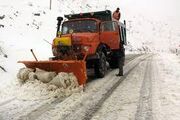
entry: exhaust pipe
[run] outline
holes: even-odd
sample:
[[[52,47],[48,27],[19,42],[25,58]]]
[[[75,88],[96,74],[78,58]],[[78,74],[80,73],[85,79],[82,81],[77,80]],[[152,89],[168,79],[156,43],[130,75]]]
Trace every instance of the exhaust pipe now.
[[[59,33],[61,23],[63,19],[62,17],[57,17],[57,22],[58,20],[57,27],[56,38],[58,35],[58,31]]]

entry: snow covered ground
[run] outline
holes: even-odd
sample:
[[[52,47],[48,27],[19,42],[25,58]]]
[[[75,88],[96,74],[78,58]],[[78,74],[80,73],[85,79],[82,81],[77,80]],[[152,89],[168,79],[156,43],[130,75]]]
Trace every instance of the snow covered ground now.
[[[32,119],[37,119],[39,116],[39,119],[58,119],[58,117],[64,118],[67,114],[73,114],[71,113],[83,104],[83,103],[89,105],[93,99],[93,95],[95,94],[94,98],[95,97],[97,97],[92,104],[97,102],[98,98],[102,98],[99,96],[99,97],[94,93],[99,93],[99,95],[103,94],[101,93],[106,93],[106,89],[110,89],[111,88],[109,84],[114,81],[114,83],[118,81],[118,78],[116,78],[115,73],[117,73],[117,69],[108,74],[106,78],[94,80],[87,84],[85,92],[76,93],[72,95],[64,100],[61,98],[55,99],[57,98],[53,98],[52,99],[51,94],[46,94],[47,92],[43,91],[45,94],[43,94],[42,92],[42,96],[39,96],[39,99],[37,99],[36,92],[40,92],[39,90],[45,90],[39,87],[43,86],[42,87],[44,88],[45,85],[35,87],[37,85],[34,85],[35,91],[34,90],[33,91],[31,86],[29,86],[29,88],[24,89],[20,88],[20,90],[25,90],[23,91],[19,91],[19,94],[24,92],[27,94],[26,99],[20,98],[18,96],[15,98],[4,99],[1,103],[0,111],[2,119],[20,119],[20,118],[24,119],[28,118],[34,120]],[[131,68],[133,64],[129,64],[127,67],[126,71]],[[28,95],[32,97],[31,99],[27,99]],[[35,100],[33,96],[30,95],[35,95],[36,99]],[[133,57],[129,57],[130,60]],[[89,99],[91,101],[86,101]],[[35,88],[39,88],[40,88],[38,91],[38,89]],[[23,114],[18,114],[18,113],[22,113]],[[47,99],[43,99],[41,98],[45,98]],[[9,111],[8,113],[5,111]],[[48,98],[46,97],[50,97],[51,98]],[[106,87],[103,86],[105,85]],[[9,96],[11,95],[6,95]],[[29,91],[29,95],[28,94]]]
[[[127,79],[122,82],[109,98],[105,101],[100,109],[95,114],[91,120],[99,120],[103,118],[105,120],[115,120],[120,119],[127,120],[131,119],[142,120],[148,119],[153,120],[178,120],[180,117],[180,96],[179,77],[180,73],[179,71],[180,63],[180,59],[176,56],[172,54],[158,54],[149,59],[148,59],[140,64],[127,78]],[[150,64],[148,65],[145,64]]]
[[[154,59],[158,62],[155,62],[155,67],[156,65],[158,69],[157,73],[154,74],[160,77],[156,77],[154,81],[153,82],[153,97],[154,95],[153,101],[155,104],[153,105],[154,111],[154,118],[158,120],[158,119],[171,120],[178,120],[180,117],[180,75],[180,61],[179,57],[173,54],[160,54]]]
[[[180,57],[173,54],[169,54],[170,50],[174,52],[178,48],[180,38],[179,31],[173,28],[164,21],[156,21],[133,10],[132,5],[127,6],[129,1],[120,2],[123,4],[114,4],[114,2],[119,3],[119,0],[112,1],[90,0],[52,0],[52,10],[49,10],[49,0],[44,1],[38,0],[34,1],[30,0],[8,0],[4,1],[0,0],[0,84],[0,120],[7,120],[28,119],[32,120],[37,119],[50,120],[48,119],[56,120],[61,118],[66,119],[76,118],[77,119],[86,118],[94,120],[131,119],[141,120],[145,119],[166,120],[179,120],[180,116],[180,84],[179,80],[180,76]],[[17,64],[17,60],[34,60],[30,52],[31,47],[39,59],[47,59],[52,56],[51,49],[51,45],[45,42],[45,40],[51,43],[55,36],[56,30],[56,17],[64,14],[97,11],[108,9],[114,11],[115,8],[120,6],[122,14],[122,20],[126,19],[128,31],[127,32],[128,44],[126,47],[127,54],[130,54],[130,61],[134,59],[133,54],[137,53],[152,52],[156,53],[153,57],[145,60],[139,58],[135,61],[140,64],[137,66],[129,73],[127,72],[135,65],[132,62],[125,66],[127,77],[123,78],[116,78],[114,74],[117,73],[117,70],[109,72],[105,78],[93,80],[87,84],[85,92],[79,91],[66,98],[61,96],[57,97],[57,94],[62,91],[49,91],[46,87],[48,86],[39,82],[29,82],[24,85],[19,84],[16,75],[20,67],[25,67],[21,64]],[[114,91],[111,88],[111,83],[115,83],[120,79],[124,79]],[[112,90],[112,94],[107,96],[105,92]],[[100,99],[105,99],[102,104],[97,103]],[[96,109],[92,106],[97,104],[99,105]],[[72,116],[76,112],[79,116]],[[156,51],[163,52],[158,54]]]
[[[16,75],[19,69],[25,65],[21,64],[17,64],[17,61],[22,60],[35,60],[31,54],[30,49],[32,48],[36,55],[39,60],[46,59],[52,56],[50,42],[51,43],[55,36],[56,30],[56,23],[57,25],[56,16],[63,16],[64,14],[85,12],[94,11],[98,11],[107,9],[114,10],[115,6],[109,2],[93,1],[90,2],[86,0],[80,1],[82,0],[71,0],[67,1],[61,0],[56,0],[52,2],[52,10],[49,10],[49,1],[45,1],[43,2],[40,0],[33,1],[31,0],[26,1],[22,0],[14,1],[16,0],[8,0],[4,1],[0,1],[0,26],[1,24],[0,31],[0,67],[1,65],[0,72],[1,75],[0,80],[0,86],[2,90],[7,89],[4,93],[7,93],[13,89],[13,86],[17,86],[17,82]],[[127,53],[129,48],[133,49],[132,47],[136,49],[135,45],[127,48]],[[72,2],[74,6],[69,6]],[[47,40],[49,43],[46,43],[44,40]],[[4,57],[5,54],[8,57]],[[1,96],[7,96],[5,94]]]
[[[116,70],[109,72],[105,78],[93,80],[87,84],[85,92],[74,93],[74,94],[67,98],[63,99],[62,98],[58,99],[54,98],[50,99],[28,100],[23,101],[22,99],[13,98],[3,102],[2,100],[0,103],[0,114],[2,120],[7,119],[27,119],[32,120],[37,119],[50,120],[64,119],[73,120],[86,119],[99,120],[103,119],[108,120],[115,120],[120,119],[127,120],[131,119],[142,120],[146,119],[161,120],[178,120],[180,116],[180,102],[179,75],[180,61],[179,57],[173,54],[161,54],[148,55],[137,57],[139,58],[131,59],[125,66],[125,76],[120,78],[115,76]],[[120,80],[120,84],[118,84],[117,88],[112,89]],[[108,94],[107,91],[111,91],[113,93]]]

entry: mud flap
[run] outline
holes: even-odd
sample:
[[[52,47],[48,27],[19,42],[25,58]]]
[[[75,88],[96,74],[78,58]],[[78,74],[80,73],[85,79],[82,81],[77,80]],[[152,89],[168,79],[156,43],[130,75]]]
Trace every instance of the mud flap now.
[[[33,69],[38,68],[48,71],[53,71],[57,73],[61,72],[74,73],[75,76],[77,77],[79,85],[85,85],[87,79],[86,66],[86,62],[83,60],[74,60],[66,61],[58,60],[56,61],[18,61],[18,63],[23,63],[27,68],[31,68]]]

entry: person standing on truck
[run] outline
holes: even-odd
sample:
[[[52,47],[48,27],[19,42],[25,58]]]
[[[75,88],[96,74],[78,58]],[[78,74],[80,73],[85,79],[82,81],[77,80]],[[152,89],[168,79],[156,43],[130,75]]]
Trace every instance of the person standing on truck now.
[[[119,21],[121,17],[120,8],[117,8],[116,11],[113,12],[113,19],[117,20],[118,21]]]

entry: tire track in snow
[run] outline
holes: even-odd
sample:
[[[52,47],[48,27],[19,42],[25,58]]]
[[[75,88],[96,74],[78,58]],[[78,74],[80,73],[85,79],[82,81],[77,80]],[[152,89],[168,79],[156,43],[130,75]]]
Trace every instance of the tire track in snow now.
[[[101,98],[95,106],[94,104],[94,108],[91,109],[90,112],[86,112],[86,114],[84,118],[82,119],[85,120],[90,120],[95,112],[97,112],[97,111],[102,105],[107,98],[109,98],[109,97],[113,92],[121,83],[121,81],[122,83],[124,79],[125,80],[130,73],[138,66],[138,64],[136,65],[129,71],[123,76],[121,77],[117,83],[114,83],[116,84],[112,87],[110,88],[112,89],[108,90],[108,92],[103,95],[105,96]]]
[[[50,110],[54,108],[54,105],[55,107],[58,103],[59,104],[65,100],[65,98],[63,99],[53,99],[55,100],[45,102],[45,101],[39,105],[38,106],[36,102],[32,105],[31,103],[30,107],[31,105],[31,110],[27,110],[30,108],[27,108],[28,106],[24,108],[23,107],[23,111],[26,111],[22,113],[25,113],[23,114],[17,114],[17,115],[13,113],[14,115],[10,117],[13,117],[13,119],[25,119],[32,120],[36,119],[42,114],[45,112]],[[128,55],[128,57],[126,59],[126,63],[128,63],[136,58],[140,56],[141,55]],[[15,99],[16,101],[16,98],[13,98],[2,102],[1,104],[0,102],[0,106],[2,106],[6,105],[6,106],[12,102],[12,104]],[[22,105],[24,102],[25,101],[22,101]],[[110,72],[113,70],[108,71]]]
[[[43,113],[52,109],[58,104],[59,104],[65,100],[66,98],[62,99],[56,99],[51,102],[46,102],[48,103],[43,104],[35,109],[29,113],[18,118],[21,120],[27,119],[28,120],[33,120],[39,118],[39,115],[40,117]],[[140,56],[140,54],[136,54],[138,55],[129,55],[127,58],[127,63],[128,63],[136,58]],[[110,72],[113,70],[108,71]]]
[[[87,120],[91,119],[94,113],[100,108],[103,103],[111,94],[119,85],[129,74],[130,73],[138,66],[141,61],[143,61],[149,57],[153,56],[151,55],[146,55],[137,60],[135,60],[130,63],[129,64],[130,69],[126,68],[125,73],[125,75],[119,79],[115,78],[117,77],[111,78],[113,79],[111,83],[106,86],[105,86],[100,90],[92,96],[90,96],[86,99],[91,99],[91,102],[86,101],[80,106],[82,107],[76,107],[73,111],[72,109],[72,113],[64,115],[61,119],[66,120]],[[128,66],[129,65],[125,66],[128,67]],[[95,98],[97,99],[92,99]]]
[[[148,60],[147,67],[144,78],[140,92],[140,96],[139,103],[135,117],[135,120],[153,120],[152,111],[152,80],[154,75],[152,69],[152,59],[154,58],[152,58]]]
[[[139,100],[139,92],[141,88],[145,73],[147,64],[147,62],[146,60],[141,62],[140,63],[127,77],[113,92],[106,100],[103,104],[93,116],[91,119],[92,120],[102,120],[100,119],[109,120],[134,120]]]
[[[39,104],[42,105],[40,104],[45,104],[39,101],[27,101],[16,99],[14,99],[14,100],[8,103],[9,104],[4,104],[4,105],[0,107],[0,110],[1,120],[11,120],[9,119],[13,120],[18,119],[21,115],[25,114],[29,111],[33,109],[35,107],[39,106]]]
[[[52,101],[53,102],[48,102],[40,106],[32,111],[28,114],[20,117],[19,119],[22,120],[34,120],[38,118],[38,116],[39,116],[45,112],[54,108],[54,106],[55,106],[60,103],[64,101],[66,98],[60,99],[58,98]]]

